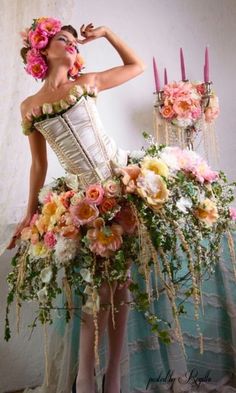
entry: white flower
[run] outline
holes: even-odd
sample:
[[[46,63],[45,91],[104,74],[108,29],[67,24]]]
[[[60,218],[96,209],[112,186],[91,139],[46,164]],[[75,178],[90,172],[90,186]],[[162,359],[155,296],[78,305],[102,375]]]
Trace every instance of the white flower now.
[[[52,104],[48,103],[44,103],[42,107],[42,110],[43,114],[52,114],[53,112],[53,108]]]
[[[72,92],[75,96],[79,98],[79,97],[83,95],[84,92],[82,87],[78,85],[75,85],[73,88]]]
[[[166,147],[161,151],[160,156],[160,158],[170,169],[175,170],[180,170],[180,166],[178,160],[178,152],[181,150],[177,147]]]
[[[146,154],[144,150],[135,150],[131,151],[130,155],[129,153],[130,158],[136,159],[139,160],[137,159],[142,159],[145,155]]]
[[[85,305],[82,306],[82,311],[88,314],[92,315],[94,310],[95,311],[98,312],[100,309],[100,297],[96,289],[92,289],[92,293],[94,293],[94,296],[95,298],[93,302],[93,297],[89,295],[87,300],[85,304]]]
[[[91,286],[87,285],[86,286],[84,290],[84,293],[90,296],[92,295],[93,290]]]
[[[46,203],[44,201],[45,197],[50,193],[48,192],[52,192],[52,188],[51,187],[47,185],[47,186],[42,187],[40,191],[39,190],[38,199],[41,204],[42,204]]]
[[[59,236],[57,242],[55,246],[55,258],[58,264],[67,264],[75,257],[77,253],[79,248],[79,244],[78,240],[75,240],[63,237],[64,236]]]
[[[61,99],[60,102],[61,109],[65,110],[69,108],[70,105],[63,99]]]
[[[177,201],[176,206],[181,212],[186,213],[188,212],[188,208],[189,210],[192,206],[192,202],[191,199],[183,197],[182,197]]]
[[[72,105],[76,103],[77,101],[77,97],[75,95],[71,94],[69,95],[68,95],[67,99],[66,99],[68,104]],[[67,109],[66,107],[65,109]]]
[[[45,286],[37,292],[37,294],[38,298],[41,303],[46,303],[47,301],[47,296],[48,294],[46,286]]]
[[[45,268],[41,271],[40,276],[41,279],[43,281],[41,282],[48,283],[51,281],[53,273],[52,274],[52,270],[50,266]]]
[[[82,268],[80,271],[80,273],[84,280],[85,281],[89,283],[91,283],[93,280],[91,274],[89,270],[85,268]]]
[[[152,192],[153,194],[157,194],[160,189],[159,181],[160,177],[160,176],[154,173],[153,171],[149,170],[145,170],[145,176],[141,177],[141,176],[138,177],[137,182],[137,186],[148,190]]]

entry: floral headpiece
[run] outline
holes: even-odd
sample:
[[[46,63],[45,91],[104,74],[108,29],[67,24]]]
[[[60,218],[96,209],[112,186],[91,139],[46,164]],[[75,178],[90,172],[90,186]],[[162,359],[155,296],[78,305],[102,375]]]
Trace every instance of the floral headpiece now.
[[[26,28],[23,32],[19,32],[23,40],[23,45],[25,48],[29,48],[26,55],[26,61],[24,62],[26,65],[25,69],[27,73],[33,76],[34,78],[43,80],[45,78],[48,68],[47,62],[45,61],[45,57],[41,54],[40,50],[45,48],[48,44],[50,38],[51,38],[60,31],[62,26],[61,22],[57,19],[48,17],[41,17],[43,18],[34,19],[32,24],[30,28]],[[83,68],[84,60],[78,52],[75,62],[73,66],[69,71],[69,75],[75,78],[79,72]]]

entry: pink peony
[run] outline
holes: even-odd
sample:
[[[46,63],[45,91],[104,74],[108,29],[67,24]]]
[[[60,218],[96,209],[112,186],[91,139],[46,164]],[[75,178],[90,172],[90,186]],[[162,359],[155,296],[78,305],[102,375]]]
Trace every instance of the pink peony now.
[[[191,100],[188,98],[182,98],[182,97],[176,99],[173,105],[173,109],[177,115],[181,118],[190,118],[191,116]]]
[[[61,193],[59,198],[62,203],[64,207],[68,209],[70,205],[70,198],[74,197],[75,191],[71,190],[68,191],[63,193]]]
[[[39,214],[37,213],[35,213],[32,217],[30,223],[30,224],[31,229],[35,224],[36,220],[39,218]]]
[[[105,226],[103,219],[99,219],[96,221],[95,219],[95,228],[89,229],[87,233],[87,237],[89,241],[89,247],[92,252],[103,257],[108,257],[110,256],[121,247],[122,241],[122,235],[123,231],[121,226],[113,223],[111,226]]]
[[[104,193],[103,187],[99,184],[90,184],[86,190],[86,201],[90,204],[100,205],[102,201]]]
[[[219,108],[215,107],[217,108],[212,107],[208,107],[205,111],[205,121],[209,123],[210,123],[218,117],[219,113]]]
[[[27,52],[27,63],[25,68],[27,73],[31,75],[36,78],[40,79],[44,79],[45,78],[48,67],[42,56],[39,53],[39,52],[33,49]]]
[[[46,47],[48,43],[48,38],[47,33],[37,28],[35,29],[37,30],[30,30],[29,35],[29,41],[31,45],[31,47],[37,49],[41,49]]]
[[[61,24],[60,20],[53,18],[43,18],[38,20],[38,22],[39,22],[36,28],[45,33],[49,36],[53,36],[58,32],[61,30]]]
[[[89,204],[87,200],[83,199],[76,205],[71,205],[69,209],[72,219],[73,223],[78,227],[85,224],[89,223],[99,216],[99,212],[97,208],[94,204]]]
[[[230,214],[230,218],[234,221],[236,221],[236,208],[232,207],[230,207],[229,210]]]
[[[134,213],[129,203],[127,203],[123,205],[120,211],[116,214],[115,219],[116,222],[121,225],[125,233],[132,234],[135,232],[137,225],[137,221]]]
[[[56,245],[57,241],[55,236],[53,232],[49,231],[44,235],[44,243],[48,248],[52,248]]]

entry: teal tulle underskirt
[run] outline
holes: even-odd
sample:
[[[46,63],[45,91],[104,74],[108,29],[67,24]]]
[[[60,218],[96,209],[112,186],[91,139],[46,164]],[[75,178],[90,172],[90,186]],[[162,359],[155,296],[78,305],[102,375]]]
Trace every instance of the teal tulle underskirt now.
[[[215,272],[202,284],[202,306],[200,311],[198,323],[203,336],[203,354],[200,353],[200,346],[199,333],[196,328],[196,321],[194,317],[194,305],[190,299],[187,303],[186,308],[188,313],[179,317],[183,334],[186,356],[179,343],[163,344],[151,330],[142,313],[132,309],[129,313],[127,328],[121,365],[121,381],[122,393],[139,393],[150,392],[154,393],[171,392],[179,393],[186,392],[210,392],[229,393],[236,392],[236,283],[226,237],[222,242],[222,255],[219,263],[215,268]],[[26,388],[25,393],[33,392],[38,393],[70,393],[78,368],[80,317],[77,312],[70,324],[66,324],[61,312],[57,312],[49,342],[49,383],[47,387],[45,380],[42,386],[32,390]],[[173,319],[171,306],[166,295],[162,294],[154,303],[154,309],[155,313],[171,323]],[[101,393],[101,380],[106,366],[107,338],[105,334],[99,350],[100,366],[96,371],[98,390]],[[65,301],[62,294],[58,298],[58,306],[63,305]],[[80,299],[75,297],[74,302],[75,307],[81,307]],[[134,265],[132,274],[136,274]],[[183,300],[179,294],[178,301]]]

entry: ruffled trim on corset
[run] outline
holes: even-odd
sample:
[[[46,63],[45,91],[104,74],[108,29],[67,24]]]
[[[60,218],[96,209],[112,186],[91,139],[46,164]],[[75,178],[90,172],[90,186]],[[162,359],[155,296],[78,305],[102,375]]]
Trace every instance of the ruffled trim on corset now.
[[[23,134],[30,135],[34,130],[34,123],[43,120],[54,117],[55,115],[62,114],[72,107],[83,97],[87,98],[87,96],[97,99],[97,88],[85,84],[82,86],[78,85],[74,85],[69,91],[69,92],[65,98],[55,101],[51,103],[45,103],[40,106],[36,106],[31,109],[31,111],[27,112],[25,118],[21,123],[22,129]]]

